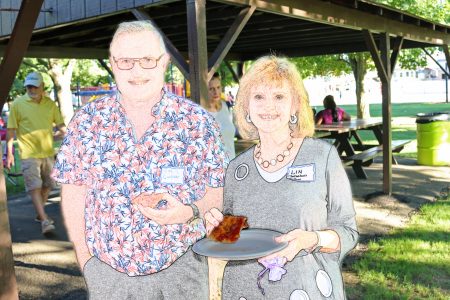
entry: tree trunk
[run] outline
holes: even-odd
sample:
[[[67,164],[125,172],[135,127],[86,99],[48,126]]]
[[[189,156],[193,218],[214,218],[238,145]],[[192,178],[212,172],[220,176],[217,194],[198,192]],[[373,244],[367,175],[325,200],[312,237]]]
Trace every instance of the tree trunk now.
[[[58,101],[60,110],[65,124],[68,125],[74,113],[73,109],[72,98],[72,94],[70,88],[71,79],[76,60],[74,59],[69,60],[68,65],[63,69],[61,60],[57,59],[49,59],[49,63],[50,67],[48,73],[52,78],[55,87],[56,95],[56,100]]]
[[[349,58],[350,63],[355,79],[356,87],[357,109],[357,118],[362,119],[366,119],[370,118],[370,114],[369,105],[365,100],[364,79],[367,73],[367,59],[364,54],[356,54]]]

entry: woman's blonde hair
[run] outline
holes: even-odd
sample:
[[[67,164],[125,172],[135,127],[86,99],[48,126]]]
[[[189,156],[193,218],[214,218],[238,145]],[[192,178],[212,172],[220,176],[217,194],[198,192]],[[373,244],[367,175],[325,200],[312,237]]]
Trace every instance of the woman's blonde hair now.
[[[297,122],[294,124],[288,123],[295,137],[301,137],[312,136],[314,133],[314,126],[313,113],[309,103],[308,96],[303,84],[300,74],[294,64],[283,58],[272,55],[268,55],[257,59],[251,67],[240,80],[240,84],[236,99],[236,106],[235,111],[237,124],[239,132],[243,139],[259,139],[259,135],[258,130],[253,123],[249,123],[246,119],[252,88],[263,85],[268,86],[279,87],[286,83],[291,88],[292,100],[292,104],[296,110]]]

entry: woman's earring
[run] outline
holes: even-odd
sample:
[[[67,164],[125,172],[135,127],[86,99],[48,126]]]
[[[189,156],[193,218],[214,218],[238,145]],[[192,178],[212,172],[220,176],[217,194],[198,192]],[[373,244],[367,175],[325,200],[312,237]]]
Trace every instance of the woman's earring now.
[[[295,114],[291,116],[289,122],[292,124],[296,124],[298,119],[297,120],[297,116]]]
[[[252,122],[248,113],[246,115],[246,119],[248,123],[252,123]]]

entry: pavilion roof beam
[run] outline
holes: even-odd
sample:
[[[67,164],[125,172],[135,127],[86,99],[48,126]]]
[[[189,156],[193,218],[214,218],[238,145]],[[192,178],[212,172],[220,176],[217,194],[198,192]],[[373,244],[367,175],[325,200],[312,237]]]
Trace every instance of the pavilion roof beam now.
[[[149,21],[161,34],[164,40],[167,50],[169,53],[173,62],[181,72],[188,81],[190,81],[189,65],[186,60],[182,55],[163,32],[159,28],[157,24],[152,20],[145,10],[141,9],[132,9],[132,12],[138,20],[142,20]]]
[[[342,27],[361,30],[365,28],[370,28],[372,32],[382,33],[387,31],[396,36],[402,36],[408,39],[440,45],[445,44],[450,44],[450,37],[443,26],[435,24],[424,19],[418,25],[401,23],[401,18],[388,19],[384,14],[376,14],[355,9],[349,9],[345,6],[329,3],[325,1],[309,0],[304,0],[300,1],[294,0],[279,0],[275,3],[262,0],[228,0],[223,2],[229,3],[230,2],[243,5],[253,5],[257,6],[257,11],[261,11],[283,15],[290,17],[308,20],[332,25]],[[408,18],[420,19],[408,14]],[[390,9],[392,14],[398,13]],[[364,4],[360,0],[358,4]],[[378,4],[373,8],[377,8]],[[402,12],[403,15],[407,15]]]
[[[232,75],[233,79],[236,83],[239,83],[239,78],[238,76],[232,67],[229,61],[225,61],[225,63],[227,67]]]
[[[250,6],[252,7],[245,8],[241,11],[213,53],[208,62],[208,81],[212,77],[214,73],[226,55],[248,21],[252,15],[255,10],[256,6]]]
[[[397,37],[394,41],[393,48],[393,52],[391,56],[391,72],[392,74],[394,70],[401,50],[403,45],[404,39],[403,37]]]
[[[107,49],[89,48],[62,47],[35,46],[29,46],[24,55],[24,57],[43,58],[64,58],[87,59],[105,59],[109,57],[109,52]],[[6,46],[0,45],[0,55],[1,57],[6,50]]]
[[[450,76],[449,72],[442,66],[441,65],[425,48],[422,48],[422,49],[426,54],[427,55],[435,62],[444,73],[448,76]]]
[[[109,74],[113,79],[114,77],[114,75],[110,67],[105,63],[103,59],[98,59],[98,61],[102,66]]]
[[[445,55],[448,69],[450,70],[450,56],[448,44],[444,44],[443,47],[443,51]]]
[[[386,70],[384,67],[383,63],[376,44],[372,34],[369,30],[363,28],[362,32],[366,42],[367,48],[368,48],[377,69],[381,82],[388,82],[390,79],[387,72],[390,72],[390,70]]]

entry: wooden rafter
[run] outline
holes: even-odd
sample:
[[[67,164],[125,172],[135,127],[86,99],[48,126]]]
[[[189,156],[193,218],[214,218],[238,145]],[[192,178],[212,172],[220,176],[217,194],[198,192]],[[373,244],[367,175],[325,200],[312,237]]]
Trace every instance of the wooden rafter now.
[[[450,70],[450,57],[449,48],[448,44],[444,44],[443,46],[443,50],[445,55],[448,69]]]
[[[366,43],[367,46],[377,69],[381,82],[386,82],[390,79],[385,69],[376,44],[372,34],[369,30],[363,28],[362,32],[364,36]]]
[[[209,106],[208,91],[208,71],[207,54],[206,23],[205,0],[186,0],[189,43],[189,81],[191,85],[191,99],[204,107]]]
[[[228,61],[225,61],[225,63],[230,72],[232,76],[234,81],[237,83],[239,83],[239,78],[235,71],[234,70],[231,65]]]
[[[257,7],[252,6],[251,7],[245,8],[241,11],[215,50],[209,60],[208,65],[209,70],[208,75],[208,79],[212,78],[212,76],[222,61],[248,21]]]
[[[435,62],[444,73],[448,76],[450,76],[449,72],[431,55],[425,48],[422,48],[422,49],[426,54],[427,55]],[[445,53],[445,50],[444,51]]]
[[[190,81],[189,71],[189,65],[186,60],[172,43],[168,37],[164,34],[158,26],[146,12],[145,10],[141,9],[132,9],[132,12],[138,20],[144,20],[150,22],[161,34],[164,40],[164,42],[173,62],[182,73],[187,80]]]
[[[397,37],[394,42],[393,46],[392,47],[393,51],[391,57],[391,75],[393,74],[398,58],[401,49],[404,41],[404,38],[402,37]]]

